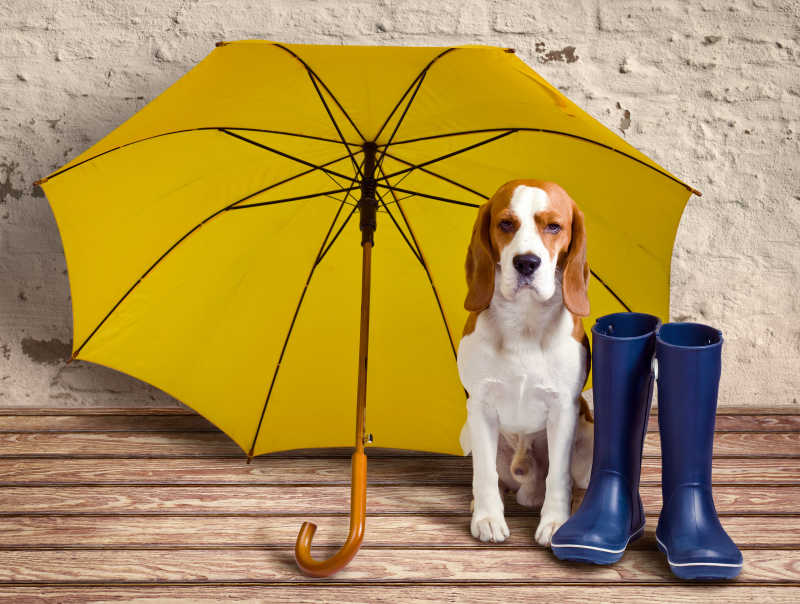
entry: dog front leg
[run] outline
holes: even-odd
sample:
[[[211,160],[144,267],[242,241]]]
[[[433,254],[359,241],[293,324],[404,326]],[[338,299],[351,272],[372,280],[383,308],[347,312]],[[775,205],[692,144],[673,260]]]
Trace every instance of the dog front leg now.
[[[498,482],[497,463],[499,428],[496,412],[471,398],[467,401],[468,420],[472,449],[473,471],[473,490],[474,506],[471,523],[471,534],[482,541],[503,542],[510,534],[504,518],[504,508]]]
[[[551,407],[547,421],[547,440],[549,463],[544,502],[541,509],[540,521],[534,536],[538,543],[545,546],[549,545],[552,536],[556,531],[569,517],[572,486],[572,478],[570,472],[571,458],[577,419],[577,409],[572,405],[560,405]]]

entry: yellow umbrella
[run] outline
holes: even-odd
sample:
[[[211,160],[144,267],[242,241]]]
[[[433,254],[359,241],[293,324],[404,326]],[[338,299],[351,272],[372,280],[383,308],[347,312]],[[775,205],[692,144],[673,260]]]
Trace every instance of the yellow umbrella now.
[[[308,574],[329,575],[353,558],[363,538],[367,428],[380,446],[459,454],[458,434],[465,419],[465,398],[455,363],[456,346],[466,317],[464,259],[477,209],[502,183],[515,178],[540,178],[559,182],[584,210],[589,240],[591,317],[630,308],[667,316],[671,250],[680,215],[693,190],[578,108],[507,49],[482,46],[437,48],[297,45],[250,40],[222,43],[182,78],[98,143],[41,181],[52,207],[64,244],[73,304],[73,357],[111,367],[161,388],[211,420],[251,457],[278,450],[348,445],[355,433],[351,530],[347,543],[332,560],[317,562],[308,554],[314,526],[303,525],[296,550],[298,563]],[[365,399],[372,401],[365,424]]]

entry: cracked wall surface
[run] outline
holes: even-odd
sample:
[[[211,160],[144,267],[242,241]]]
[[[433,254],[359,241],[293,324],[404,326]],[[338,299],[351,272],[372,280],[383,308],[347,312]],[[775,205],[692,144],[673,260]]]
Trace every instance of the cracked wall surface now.
[[[43,191],[31,183],[69,160],[115,128],[205,57],[219,40],[258,38],[304,43],[431,45],[482,43],[515,48],[518,55],[585,110],[703,194],[690,200],[682,219],[673,255],[671,319],[710,323],[722,329],[725,336],[720,406],[798,406],[800,383],[800,141],[800,2],[772,0],[644,1],[403,0],[389,1],[276,0],[272,2],[164,0],[86,1],[0,0],[0,405],[59,406],[121,406],[178,404],[161,391],[110,369],[80,361],[65,365],[71,342],[71,311],[67,275],[59,233]]]

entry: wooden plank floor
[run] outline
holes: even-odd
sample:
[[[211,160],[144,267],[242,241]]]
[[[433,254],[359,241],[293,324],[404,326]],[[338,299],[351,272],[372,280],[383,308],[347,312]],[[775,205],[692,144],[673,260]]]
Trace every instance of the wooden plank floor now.
[[[320,557],[340,544],[347,533],[349,450],[298,451],[258,457],[247,466],[242,451],[208,422],[185,409],[113,409],[61,410],[0,408],[0,602],[184,601],[367,602],[439,601],[492,602],[526,598],[565,602],[689,601],[693,602],[800,601],[800,416],[773,411],[727,412],[718,417],[713,474],[715,500],[723,525],[742,550],[746,564],[738,580],[726,583],[689,584],[672,577],[652,535],[661,505],[659,444],[656,418],[652,416],[645,445],[641,491],[648,517],[647,536],[633,545],[618,564],[604,567],[562,563],[532,541],[538,516],[508,500],[506,510],[512,537],[504,544],[480,544],[469,535],[470,459],[390,450],[370,449],[367,532],[362,550],[348,568],[329,580],[315,580],[298,573],[291,552],[300,523],[310,519],[319,525],[314,552]]]

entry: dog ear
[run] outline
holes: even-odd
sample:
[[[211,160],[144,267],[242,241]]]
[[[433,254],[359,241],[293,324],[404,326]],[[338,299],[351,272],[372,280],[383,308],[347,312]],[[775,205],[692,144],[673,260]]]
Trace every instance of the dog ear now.
[[[495,262],[490,239],[491,200],[480,206],[473,228],[471,241],[468,249],[465,266],[468,291],[464,305],[465,309],[471,311],[482,311],[488,307],[494,292],[495,268]]]
[[[563,270],[562,289],[563,300],[567,308],[574,314],[578,316],[589,316],[590,306],[587,293],[588,283],[590,274],[586,256],[586,234],[583,213],[572,200],[572,216],[571,239]]]

